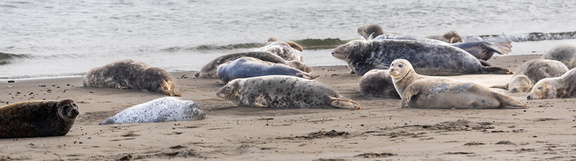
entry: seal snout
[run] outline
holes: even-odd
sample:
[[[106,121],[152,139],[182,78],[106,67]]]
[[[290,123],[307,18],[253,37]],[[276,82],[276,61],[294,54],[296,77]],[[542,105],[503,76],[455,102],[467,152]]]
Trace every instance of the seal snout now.
[[[74,118],[77,117],[80,113],[78,109],[71,109],[68,114],[69,119],[70,118]]]

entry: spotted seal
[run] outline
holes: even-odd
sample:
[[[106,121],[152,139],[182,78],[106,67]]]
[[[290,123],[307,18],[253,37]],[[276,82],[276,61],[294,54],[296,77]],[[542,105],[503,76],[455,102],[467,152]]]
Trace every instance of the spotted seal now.
[[[260,51],[265,51],[270,52],[279,56],[285,60],[288,61],[298,61],[303,62],[303,58],[300,53],[303,49],[301,46],[294,42],[289,41],[285,42],[283,41],[279,41],[275,38],[269,38],[269,39],[265,46],[260,48]]]
[[[576,45],[570,44],[561,44],[554,47],[546,53],[544,54],[542,58],[544,59],[557,60],[563,63],[570,69],[576,67]]]
[[[158,122],[179,121],[184,121],[201,120],[206,117],[206,113],[202,111],[198,104],[192,101],[186,101],[182,100],[172,97],[161,97],[163,98],[158,98],[151,101],[136,105],[129,108],[125,109],[114,116],[107,119],[98,125],[115,124],[142,123]]]
[[[392,80],[389,74],[389,70],[373,69],[363,75],[360,80],[359,84],[359,88],[361,93],[366,96],[378,97],[394,99],[401,99],[398,93],[394,87]]]
[[[239,78],[244,78],[260,76],[271,75],[286,75],[299,77],[309,79],[313,79],[317,77],[310,74],[289,66],[282,64],[268,62],[258,59],[250,57],[243,57],[226,64],[222,64],[218,66],[217,71],[217,75],[224,83],[228,83],[231,80]]]
[[[240,106],[275,108],[311,108],[332,107],[354,109],[360,109],[360,105],[352,100],[345,98],[332,88],[322,83],[316,81],[290,76],[259,76],[261,77],[244,78],[232,80],[217,92],[217,96],[229,100]]]
[[[426,75],[451,75],[474,74],[513,74],[510,70],[505,68],[493,66],[483,66],[479,60],[465,51],[461,49],[452,46],[420,42],[418,41],[392,40],[355,40],[340,46],[333,50],[332,56],[345,61],[354,72],[360,76],[372,69],[388,69],[391,62],[396,59],[406,59],[413,63],[416,72]]]
[[[78,106],[73,100],[67,99],[57,101],[25,101],[7,105],[0,107],[0,138],[38,137],[53,136],[64,136],[69,132],[74,123],[76,118],[79,114]]]
[[[111,88],[128,89],[145,90],[165,94],[171,96],[182,96],[177,90],[173,79],[169,73],[160,68],[150,66],[142,62],[128,59],[114,62],[103,66],[91,69],[86,75],[83,80],[83,85],[86,87],[96,87]]]
[[[407,107],[420,108],[436,108],[440,109],[445,108],[467,109],[500,108],[528,108],[523,103],[508,96],[495,92],[484,86],[470,82],[462,82],[442,77],[424,76],[417,74],[409,61],[404,59],[397,59],[392,62],[390,66],[390,73],[395,87],[402,99],[401,103],[403,108]]]
[[[513,93],[517,93],[518,92],[522,93],[529,92],[535,83],[544,78],[557,77],[561,76],[569,70],[563,63],[555,60],[541,59],[536,59],[525,62],[515,71],[515,73],[507,84],[503,85],[499,85],[491,86],[491,88],[500,88],[505,89]]]
[[[211,61],[202,67],[200,71],[196,73],[195,77],[200,78],[217,78],[217,67],[222,64],[230,62],[242,57],[251,57],[259,59],[265,61],[274,63],[285,64],[305,72],[311,72],[311,68],[299,61],[287,61],[280,57],[272,53],[263,51],[254,51],[250,52],[246,52],[234,53],[221,56]]]
[[[367,40],[375,39],[377,37],[381,35],[400,35],[395,33],[390,33],[384,32],[384,31],[379,25],[375,24],[372,24],[368,25],[362,26],[357,29],[358,34],[363,38]],[[463,42],[462,38],[456,31],[452,30],[442,35],[427,36],[426,38],[428,39],[435,40],[448,43],[458,43]]]
[[[576,68],[572,68],[572,69],[565,73],[560,77],[544,78],[537,82],[529,93],[527,97],[528,100],[539,99],[567,98],[572,98],[576,97]]]

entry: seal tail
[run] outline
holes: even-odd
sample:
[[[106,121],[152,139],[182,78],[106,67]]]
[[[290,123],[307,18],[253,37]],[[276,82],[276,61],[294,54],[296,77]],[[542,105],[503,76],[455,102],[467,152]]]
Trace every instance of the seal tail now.
[[[506,68],[494,66],[484,66],[482,67],[481,68],[481,74],[515,74],[511,70]]]
[[[349,99],[343,98],[331,98],[331,105],[335,107],[342,108],[357,110],[361,108],[361,107],[358,103],[353,101]]]
[[[527,105],[526,105],[519,101],[513,98],[496,92],[492,92],[493,96],[498,99],[501,103],[500,107],[498,108],[515,109],[524,109],[528,108]]]

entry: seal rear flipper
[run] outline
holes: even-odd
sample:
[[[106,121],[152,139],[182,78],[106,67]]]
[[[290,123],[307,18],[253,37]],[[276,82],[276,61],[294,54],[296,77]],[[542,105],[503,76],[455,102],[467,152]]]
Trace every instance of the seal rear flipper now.
[[[330,104],[335,107],[342,108],[357,110],[361,108],[361,106],[357,103],[349,99],[343,98],[339,98],[331,97],[331,101]]]
[[[488,87],[490,88],[498,88],[508,90],[508,84],[503,84],[505,85],[494,85]]]
[[[524,109],[528,108],[527,105],[526,105],[519,101],[513,98],[496,92],[492,92],[493,97],[497,99],[501,102],[501,104],[499,108],[508,109]]]
[[[453,46],[460,48],[466,51],[472,55],[479,59],[486,60],[490,59],[494,53],[497,53],[501,55],[506,55],[511,52],[511,46],[512,48],[511,42],[463,42],[465,43],[461,43],[453,44]]]
[[[479,74],[515,74],[512,71],[506,68],[494,66],[485,66],[481,67],[481,73]]]

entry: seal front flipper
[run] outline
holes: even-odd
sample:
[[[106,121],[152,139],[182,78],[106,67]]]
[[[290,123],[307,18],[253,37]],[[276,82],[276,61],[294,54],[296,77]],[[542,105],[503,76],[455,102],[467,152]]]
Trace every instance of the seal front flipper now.
[[[508,84],[503,84],[505,85],[494,85],[488,87],[490,88],[498,88],[508,90]]]
[[[484,66],[482,67],[481,68],[481,74],[515,74],[511,70],[506,68],[494,66]]]
[[[528,108],[527,105],[526,105],[519,101],[510,97],[496,92],[492,92],[493,97],[497,99],[501,102],[501,104],[499,108],[516,109],[524,109]]]
[[[345,108],[350,109],[357,110],[361,108],[361,106],[357,103],[349,99],[344,98],[330,97],[331,101],[330,104],[335,107],[341,108]]]

